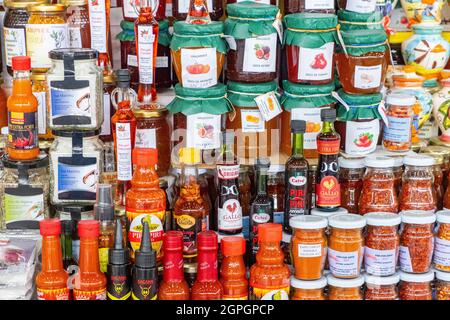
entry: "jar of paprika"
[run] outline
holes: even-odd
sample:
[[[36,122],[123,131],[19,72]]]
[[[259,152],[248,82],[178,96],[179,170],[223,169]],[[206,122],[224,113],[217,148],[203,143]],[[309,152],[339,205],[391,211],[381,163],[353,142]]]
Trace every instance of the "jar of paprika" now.
[[[365,276],[366,289],[365,292],[365,300],[399,300],[399,295],[397,286],[400,280],[400,276],[398,273],[392,274],[394,275],[380,277],[367,274]]]
[[[363,292],[362,287],[364,283],[364,276],[359,276],[353,279],[343,279],[337,278],[330,274],[327,276],[328,288],[328,296],[329,300],[363,300]]]
[[[324,277],[319,278],[321,279],[307,281],[298,279],[292,276],[290,280],[291,287],[292,289],[292,293],[290,299],[293,300],[326,300],[325,289],[327,285],[327,279]]]
[[[448,272],[450,271],[450,214],[450,210],[441,210],[436,213],[437,224],[437,228],[435,240],[435,245],[433,259],[434,268],[441,271]]]
[[[415,274],[403,272],[400,272],[400,276],[399,293],[400,300],[432,300],[432,290],[431,283],[434,279],[434,273],[431,271],[419,274]]]

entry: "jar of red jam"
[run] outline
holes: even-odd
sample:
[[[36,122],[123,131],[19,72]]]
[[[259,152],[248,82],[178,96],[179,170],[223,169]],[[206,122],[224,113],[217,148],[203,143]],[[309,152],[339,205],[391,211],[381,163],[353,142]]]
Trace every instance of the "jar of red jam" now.
[[[284,37],[284,41],[287,63],[287,74],[289,82],[312,84],[325,84],[334,81],[334,58],[337,18],[335,14],[303,13],[297,13],[285,16],[284,21],[287,28]]]
[[[334,0],[285,0],[284,3],[285,14],[288,14],[304,12],[322,13],[329,14],[335,14],[335,4]]]
[[[178,21],[182,21],[186,20],[187,15],[190,1],[182,0],[172,0],[172,15],[174,19]],[[223,0],[208,0],[206,2],[208,10],[211,20],[217,21],[222,17],[223,13]]]
[[[338,158],[339,170],[339,182],[341,190],[341,207],[347,209],[349,213],[359,214],[358,204],[361,192],[365,167],[363,159],[348,159],[341,157]]]
[[[365,291],[365,300],[399,300],[399,294],[397,286],[400,280],[400,275],[397,273],[389,276],[381,277],[366,274],[365,277],[366,290]]]
[[[364,0],[339,0],[337,1],[338,7],[339,9],[353,12],[358,13],[374,13],[376,9],[377,0],[369,0],[371,1]]]
[[[338,75],[344,91],[351,94],[367,94],[380,92],[385,80],[386,73],[390,58],[386,32],[383,30],[350,30],[345,32],[341,32],[343,43],[340,44],[335,54],[335,58]]]
[[[278,57],[280,45],[280,41],[278,32],[281,30],[281,22],[278,16],[279,10],[276,6],[246,1],[227,5],[228,18],[224,21],[224,34],[234,39],[235,47],[231,47],[227,55],[227,66],[226,75],[227,79],[234,81],[256,83],[274,81],[277,77],[277,71],[279,68],[279,61]]]
[[[333,83],[321,85],[310,85],[293,83],[283,79],[283,87],[284,91],[280,101],[284,110],[281,116],[281,151],[286,154],[291,154],[291,120],[302,120],[306,121],[306,130],[303,141],[304,153],[305,158],[310,159],[314,159],[318,158],[317,145],[316,137],[320,132],[322,127],[322,123],[320,115],[321,109],[330,108],[334,107],[336,101],[331,94],[335,87]]]
[[[379,12],[360,13],[344,10],[339,10],[337,13],[339,23],[342,31],[357,30],[372,30],[374,29],[379,30],[383,30],[383,25],[382,23],[383,15]],[[370,4],[371,1],[364,1],[365,4]]]
[[[419,274],[415,274],[403,272],[400,272],[400,276],[399,293],[400,300],[432,300],[433,296],[432,291],[432,282],[434,279],[434,272],[430,271],[428,272]]]

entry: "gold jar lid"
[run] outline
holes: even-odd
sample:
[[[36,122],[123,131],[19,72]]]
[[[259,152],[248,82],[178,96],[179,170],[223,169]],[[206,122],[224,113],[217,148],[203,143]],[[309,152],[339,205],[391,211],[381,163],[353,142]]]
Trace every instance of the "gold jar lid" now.
[[[450,155],[450,148],[442,146],[435,145],[431,145],[423,148],[420,151],[420,153],[424,153],[429,154],[432,156],[436,155],[440,155],[444,157],[446,161],[449,161]]]
[[[168,110],[166,108],[152,109],[143,109],[137,108],[139,109],[133,109],[133,112],[136,118],[155,118],[159,117],[164,116],[168,113]]]
[[[27,10],[30,12],[46,12],[44,13],[53,12],[64,12],[66,8],[64,5],[60,4],[52,4],[42,3],[40,4],[34,4],[27,7]]]
[[[4,3],[4,4],[7,8],[14,9],[24,9],[32,5],[45,4],[49,2],[46,0],[33,0],[35,1],[29,0],[25,0],[21,1],[15,0],[5,0]]]
[[[62,0],[59,2],[67,7],[72,6],[81,6],[86,5],[88,4],[88,0]]]
[[[46,79],[46,74],[44,73],[32,73],[31,79],[34,81],[45,81]]]
[[[184,272],[186,273],[193,274],[191,273],[196,273],[197,271],[197,263],[184,263]]]

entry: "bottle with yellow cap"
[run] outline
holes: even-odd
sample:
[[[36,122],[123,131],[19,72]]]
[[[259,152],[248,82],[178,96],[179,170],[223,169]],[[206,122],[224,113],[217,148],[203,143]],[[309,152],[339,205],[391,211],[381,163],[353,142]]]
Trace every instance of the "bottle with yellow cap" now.
[[[200,162],[200,150],[193,148],[182,148],[180,151],[180,160],[182,167],[180,188],[180,192],[174,206],[172,228],[183,232],[183,256],[185,262],[195,262],[197,255],[197,234],[208,229],[208,214],[207,205],[201,193],[198,175],[198,165]]]

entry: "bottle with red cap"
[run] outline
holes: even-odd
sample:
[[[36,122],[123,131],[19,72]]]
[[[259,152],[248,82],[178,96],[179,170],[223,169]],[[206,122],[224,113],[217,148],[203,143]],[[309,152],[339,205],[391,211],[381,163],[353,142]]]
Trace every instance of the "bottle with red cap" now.
[[[99,228],[99,221],[95,220],[81,220],[78,224],[78,232],[80,239],[79,271],[76,275],[73,284],[74,288],[73,293],[75,300],[106,300],[106,294],[107,280],[105,275],[100,270],[98,244],[98,238],[100,233]]]
[[[137,148],[133,150],[133,163],[135,166],[130,190],[126,193],[126,211],[129,228],[128,238],[130,245],[131,258],[134,259],[135,251],[139,249],[141,240],[142,226],[143,219],[148,222],[150,229],[150,235],[152,244],[152,248],[156,251],[158,260],[162,259],[162,243],[164,231],[166,207],[166,193],[160,188],[159,179],[155,167],[157,163],[158,157],[157,149],[151,148]]]
[[[289,300],[290,278],[290,271],[288,267],[284,262],[284,254],[280,247],[280,243],[282,239],[282,225],[273,223],[258,225],[258,232],[259,250],[256,256],[256,263],[250,268],[250,300]]]
[[[57,219],[48,219],[40,221],[40,233],[42,236],[42,270],[36,277],[37,296],[38,300],[70,300],[70,292],[67,286],[68,275],[63,266],[62,251],[60,238],[61,228],[61,222]]]
[[[246,274],[246,268],[243,256],[245,254],[246,246],[246,242],[243,237],[235,236],[230,236],[222,238],[221,242],[221,249],[223,258],[220,270],[221,281],[224,291],[223,300],[248,300],[248,282],[245,276]]]
[[[208,230],[199,233],[197,239],[197,248],[198,252],[197,263],[197,275],[196,280],[192,288],[191,297],[192,300],[218,300],[223,298],[223,287],[218,278],[218,260],[217,256],[218,242],[217,234],[213,231]]]
[[[29,56],[17,56],[12,58],[13,78],[13,84],[12,95],[7,99],[8,119],[8,136],[6,149],[11,160],[33,160],[37,158],[39,154],[38,135],[38,102],[32,91],[31,75],[30,71],[31,67],[31,61]]]

